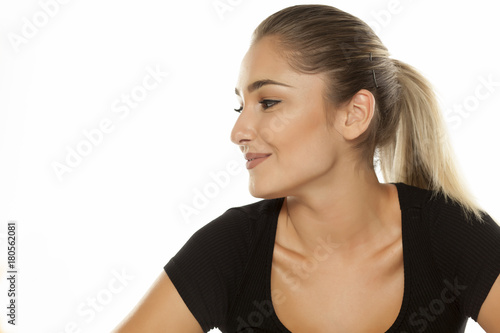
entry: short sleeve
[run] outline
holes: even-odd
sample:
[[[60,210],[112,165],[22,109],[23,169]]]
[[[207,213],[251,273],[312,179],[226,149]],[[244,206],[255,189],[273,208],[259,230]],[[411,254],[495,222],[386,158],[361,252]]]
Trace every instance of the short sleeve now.
[[[430,225],[430,233],[433,255],[437,264],[443,275],[443,281],[447,281],[447,286],[453,286],[453,291],[457,298],[460,311],[466,316],[476,321],[481,307],[490,290],[500,273],[500,226],[487,213],[483,212],[483,221],[474,218],[466,220],[463,210],[457,202],[450,199],[445,202],[444,197],[440,196],[427,205],[426,212]]]
[[[248,255],[249,243],[249,235],[248,224],[244,213],[235,208],[231,208],[224,213],[195,232],[173,258],[165,265],[164,269],[187,306],[205,332],[215,327],[220,327],[224,325],[231,302],[235,297]]]

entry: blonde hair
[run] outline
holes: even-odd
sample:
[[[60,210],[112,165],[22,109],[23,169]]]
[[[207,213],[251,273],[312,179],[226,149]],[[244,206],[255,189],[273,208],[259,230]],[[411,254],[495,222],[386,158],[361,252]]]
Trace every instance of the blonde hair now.
[[[432,86],[416,69],[400,61],[389,58],[388,50],[369,26],[357,17],[327,5],[296,5],[277,12],[267,18],[256,28],[252,37],[252,45],[267,36],[276,37],[277,47],[293,69],[303,73],[323,73],[327,79],[326,100],[337,106],[349,101],[360,89],[367,89],[374,95],[376,102],[374,115],[368,128],[354,143],[353,148],[359,151],[362,162],[374,168],[374,157],[379,161],[382,174],[386,182],[400,182],[432,191],[434,196],[441,192],[445,200],[452,199],[459,203],[468,221],[474,217],[482,222],[482,210],[467,189],[458,169],[443,118]],[[330,119],[334,115],[326,115]]]

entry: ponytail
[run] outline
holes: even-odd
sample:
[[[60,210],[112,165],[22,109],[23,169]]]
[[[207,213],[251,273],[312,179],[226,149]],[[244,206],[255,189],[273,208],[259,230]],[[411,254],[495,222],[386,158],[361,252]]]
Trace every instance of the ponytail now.
[[[446,200],[450,199],[458,201],[461,205],[467,219],[474,217],[482,222],[481,209],[469,193],[456,162],[456,158],[450,143],[447,130],[440,109],[437,99],[430,83],[412,66],[397,60],[393,60],[397,70],[397,77],[401,87],[400,97],[393,107],[399,109],[400,119],[396,133],[391,142],[378,149],[381,171],[386,182],[401,182],[421,188],[432,190],[434,195],[441,192]]]

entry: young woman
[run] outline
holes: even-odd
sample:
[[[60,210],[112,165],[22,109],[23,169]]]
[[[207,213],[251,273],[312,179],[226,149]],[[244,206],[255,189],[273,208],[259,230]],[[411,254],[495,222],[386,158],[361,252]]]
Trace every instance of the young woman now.
[[[116,332],[206,332],[215,327],[224,332],[463,332],[468,318],[473,318],[489,333],[500,331],[500,226],[471,199],[455,168],[442,117],[430,85],[414,68],[390,57],[388,51],[370,28],[358,18],[329,6],[301,5],[284,9],[267,18],[255,30],[250,48],[243,60],[235,92],[241,101],[240,114],[231,134],[232,141],[241,148],[250,177],[250,193],[263,200],[245,206],[232,208],[200,229],[167,264],[154,286]],[[377,162],[388,183],[380,183],[374,170]]]

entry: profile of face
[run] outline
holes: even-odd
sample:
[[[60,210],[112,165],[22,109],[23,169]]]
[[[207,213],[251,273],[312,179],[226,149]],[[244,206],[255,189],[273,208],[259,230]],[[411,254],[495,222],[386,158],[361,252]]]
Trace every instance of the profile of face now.
[[[236,87],[236,93],[240,103],[240,114],[231,133],[231,141],[240,147],[247,160],[256,157],[261,157],[246,163],[250,178],[249,183],[250,193],[255,197],[267,199],[286,196],[303,194],[325,184],[335,177],[336,164],[348,154],[348,146],[344,136],[327,122],[326,113],[339,111],[332,109],[332,105],[324,100],[325,80],[321,74],[303,74],[294,70],[278,52],[275,38],[267,36],[251,46],[241,63],[240,73]]]

